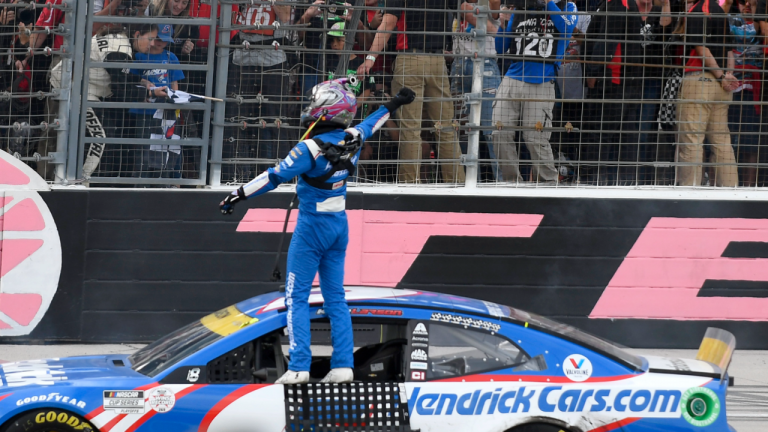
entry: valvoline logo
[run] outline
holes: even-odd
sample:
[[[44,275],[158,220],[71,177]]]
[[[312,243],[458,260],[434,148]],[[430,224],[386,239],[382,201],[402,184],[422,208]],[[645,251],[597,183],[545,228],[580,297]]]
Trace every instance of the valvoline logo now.
[[[592,365],[589,359],[581,355],[574,354],[567,357],[563,363],[563,371],[566,377],[575,382],[582,382],[587,380],[592,374]]]

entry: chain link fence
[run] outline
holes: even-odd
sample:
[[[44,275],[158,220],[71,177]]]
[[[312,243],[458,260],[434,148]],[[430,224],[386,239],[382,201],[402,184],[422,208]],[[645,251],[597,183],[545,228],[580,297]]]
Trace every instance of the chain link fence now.
[[[405,86],[416,91],[417,101],[400,109],[364,144],[353,185],[442,185],[450,187],[765,187],[768,180],[764,72],[768,19],[764,1],[677,0],[541,0],[294,0],[50,0],[46,3],[22,0],[0,4],[0,37],[5,61],[0,69],[0,135],[5,150],[30,163],[51,182],[99,186],[194,187],[242,184],[282,160],[305,133],[298,121],[315,84],[329,79],[347,78],[358,99],[357,123]]]

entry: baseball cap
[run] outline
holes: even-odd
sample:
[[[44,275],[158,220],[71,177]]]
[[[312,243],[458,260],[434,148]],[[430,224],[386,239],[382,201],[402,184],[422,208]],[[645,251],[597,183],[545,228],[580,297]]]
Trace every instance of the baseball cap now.
[[[162,41],[170,43],[174,43],[173,34],[173,26],[169,24],[160,24],[158,30],[158,38]]]
[[[345,37],[344,29],[345,27],[345,23],[341,22],[337,23],[335,23],[328,32],[327,35],[333,37]]]

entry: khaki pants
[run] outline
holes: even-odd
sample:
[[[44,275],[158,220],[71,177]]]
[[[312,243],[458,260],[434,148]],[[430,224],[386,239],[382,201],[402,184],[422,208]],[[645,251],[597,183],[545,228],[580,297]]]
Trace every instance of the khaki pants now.
[[[689,75],[684,78],[681,89],[678,116],[679,139],[678,148],[678,162],[695,163],[699,165],[677,167],[677,184],[683,186],[700,186],[702,177],[703,145],[705,136],[708,140],[712,151],[712,162],[717,163],[715,170],[715,185],[726,187],[735,187],[738,181],[737,168],[728,126],[728,104],[719,103],[711,104],[706,101],[720,102],[732,100],[732,94],[723,90],[721,85],[710,72],[696,75]]]
[[[400,131],[400,140],[399,159],[420,161],[422,149],[421,133],[422,121],[422,111],[425,105],[428,114],[433,123],[439,121],[443,127],[450,126],[453,120],[454,112],[452,101],[424,102],[423,98],[450,98],[450,76],[443,57],[435,56],[425,56],[401,54],[396,57],[392,87],[393,95],[405,86],[416,92],[416,100],[411,104],[402,106],[399,113]],[[466,180],[464,170],[458,161],[462,153],[454,130],[437,130],[438,143],[437,155],[438,159],[454,159],[454,161],[440,163],[443,182],[462,183]],[[406,183],[414,183],[419,181],[419,172],[420,162],[401,164],[399,168],[399,181]]]
[[[493,104],[493,116],[492,121],[494,125],[500,123],[506,127],[522,125],[524,127],[534,128],[539,121],[546,128],[552,128],[552,113],[555,97],[554,83],[532,84],[504,76],[496,94],[496,99],[518,99],[516,100],[495,100]],[[522,136],[534,162],[533,168],[534,180],[555,181],[558,177],[549,140],[551,135],[549,131],[540,132],[530,129],[522,131]],[[503,130],[494,130],[492,134],[494,151],[499,161],[501,173],[504,181],[518,182],[522,181],[519,169],[519,160],[514,130],[505,129]],[[531,101],[526,99],[540,99]]]

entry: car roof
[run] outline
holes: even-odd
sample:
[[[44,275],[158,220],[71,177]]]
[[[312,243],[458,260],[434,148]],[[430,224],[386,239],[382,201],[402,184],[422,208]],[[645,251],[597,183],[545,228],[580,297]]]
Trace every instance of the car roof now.
[[[443,310],[478,315],[510,318],[524,321],[529,314],[509,307],[486,301],[446,294],[415,290],[377,287],[347,286],[345,290],[345,296],[349,305],[353,306],[358,304],[405,307],[417,307],[426,309]],[[259,317],[269,314],[285,311],[285,292],[271,292],[242,301],[236,305],[238,310],[252,317]],[[320,305],[323,301],[322,293],[319,288],[315,287],[310,292],[309,305]]]

